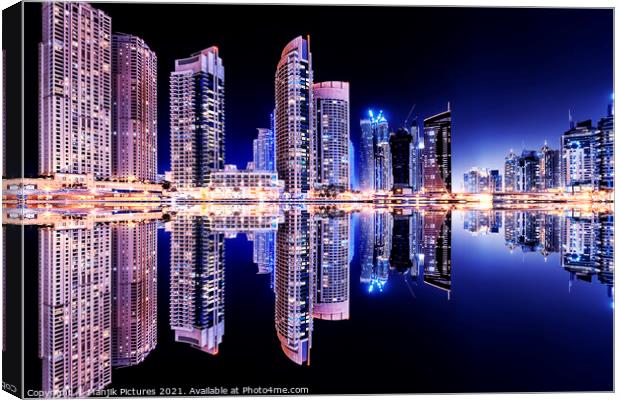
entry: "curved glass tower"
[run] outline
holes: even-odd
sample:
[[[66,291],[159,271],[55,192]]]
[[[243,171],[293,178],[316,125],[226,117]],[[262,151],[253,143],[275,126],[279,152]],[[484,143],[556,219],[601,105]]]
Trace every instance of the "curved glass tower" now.
[[[309,39],[299,36],[288,43],[282,52],[277,68],[275,78],[275,120],[276,142],[276,168],[279,178],[285,182],[285,191],[294,197],[302,197],[309,191],[309,173],[311,145],[312,115],[312,66]]]

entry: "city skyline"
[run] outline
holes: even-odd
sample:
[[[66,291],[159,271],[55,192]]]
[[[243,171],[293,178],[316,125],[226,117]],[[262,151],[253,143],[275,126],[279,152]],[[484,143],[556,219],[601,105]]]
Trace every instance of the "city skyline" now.
[[[395,132],[400,120],[404,120],[411,103],[417,103],[415,114],[422,118],[435,113],[448,101],[453,102],[453,157],[452,186],[458,189],[464,172],[475,165],[499,168],[508,149],[519,148],[521,143],[527,148],[546,139],[551,147],[568,124],[567,109],[572,108],[576,120],[595,119],[604,114],[611,90],[611,50],[606,53],[611,35],[580,31],[575,43],[588,44],[585,50],[595,55],[598,62],[588,66],[590,71],[598,70],[602,73],[590,73],[577,80],[588,84],[562,86],[559,79],[545,79],[547,100],[551,89],[558,93],[557,99],[547,102],[544,108],[536,106],[535,91],[510,98],[510,103],[519,103],[519,112],[510,112],[511,118],[501,117],[502,113],[492,112],[508,98],[506,94],[517,90],[505,74],[510,70],[507,61],[518,55],[541,52],[541,44],[520,44],[511,48],[515,54],[486,55],[486,60],[499,65],[484,80],[480,75],[485,68],[478,69],[475,74],[466,74],[478,60],[473,56],[464,57],[457,74],[469,77],[460,84],[451,81],[451,85],[439,84],[433,91],[429,82],[407,91],[406,87],[424,78],[434,83],[437,76],[449,74],[445,67],[436,69],[432,75],[422,64],[413,63],[406,79],[391,94],[383,93],[394,84],[364,85],[364,66],[354,67],[341,56],[333,59],[334,49],[327,37],[343,40],[354,33],[315,27],[304,19],[299,28],[288,26],[264,44],[256,72],[270,70],[271,77],[266,83],[272,82],[278,56],[267,56],[279,51],[291,38],[307,31],[312,36],[315,81],[336,79],[351,82],[351,138],[355,149],[359,148],[360,131],[356,120],[363,117],[368,107],[374,105],[383,108]],[[235,45],[238,36],[223,29],[213,40],[202,39],[199,45],[188,27],[188,33],[177,38],[180,42],[172,51],[169,45],[162,42],[162,35],[134,20],[131,25],[126,18],[134,5],[97,3],[96,7],[102,9],[112,17],[112,32],[128,32],[143,39],[158,56],[158,154],[160,174],[167,169],[169,135],[167,87],[161,85],[171,69],[171,58],[177,59],[205,47],[223,42],[219,47],[227,69],[227,134],[238,146],[228,146],[226,162],[242,166],[252,159],[252,142],[257,127],[269,126],[269,115],[272,110],[272,90],[263,89],[265,100],[263,105],[239,108],[238,104],[248,102],[237,95],[240,84],[248,80],[238,75],[243,69],[237,60],[239,47]],[[486,21],[485,28],[466,29],[465,46],[486,30],[505,32],[498,22],[504,14],[504,10],[448,9],[440,10],[414,7],[406,10],[432,18],[444,17],[455,24],[447,26],[451,31],[467,28],[468,24],[452,18],[459,13]],[[563,46],[556,34],[541,26],[541,16],[568,22],[577,18],[584,24],[599,24],[608,17],[603,10],[554,10],[513,10],[527,15],[531,31],[544,32],[541,42]],[[471,107],[491,91],[487,86],[490,79],[506,84],[506,92],[492,101],[492,106],[475,107],[479,110],[471,114]],[[514,77],[526,82],[549,77],[549,67],[536,67],[529,62]],[[554,47],[545,57],[563,73],[579,78],[578,62],[559,64],[560,50]],[[472,125],[482,124],[508,131],[492,143],[479,142],[493,136],[486,127],[471,129]],[[410,40],[430,55],[437,55],[430,46],[438,40],[431,36],[426,41]],[[466,101],[461,91],[474,85],[475,77],[480,84],[475,96]],[[36,29],[28,30],[25,53],[26,60],[35,58],[27,44],[37,36]],[[38,4],[26,5],[26,20],[36,19]],[[498,40],[487,35],[482,38],[483,50],[497,45]],[[391,75],[397,76],[402,68],[389,63],[390,57],[385,57]],[[396,43],[376,48],[381,53],[393,48]],[[26,120],[26,135],[35,126]],[[312,8],[300,7],[308,12],[308,18],[315,12]],[[398,44],[408,39],[407,34],[397,38]],[[216,7],[226,13],[226,7],[208,5],[203,7]],[[32,93],[32,87],[27,82],[26,93]],[[346,8],[335,7],[336,11],[345,12]],[[290,36],[278,43],[277,37]],[[186,55],[180,50],[191,46]],[[518,130],[520,134],[510,134],[511,130]],[[236,81],[231,89],[232,74]],[[389,12],[377,7],[379,13]],[[256,87],[264,85],[261,78]],[[26,165],[27,174],[33,167]],[[162,12],[154,12],[155,19]],[[479,148],[490,149],[480,153]],[[502,156],[493,155],[501,150]],[[401,17],[389,15],[395,20]],[[496,16],[489,21],[488,15]],[[240,128],[241,120],[246,127]],[[246,65],[242,71],[249,72]]]

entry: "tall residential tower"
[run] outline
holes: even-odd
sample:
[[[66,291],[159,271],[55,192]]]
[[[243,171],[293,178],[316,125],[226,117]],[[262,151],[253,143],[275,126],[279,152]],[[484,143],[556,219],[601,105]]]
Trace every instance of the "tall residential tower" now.
[[[310,188],[310,179],[309,175],[310,167],[313,107],[312,94],[312,87],[313,77],[309,38],[299,36],[287,44],[283,50],[277,66],[275,77],[275,121],[276,143],[276,168],[279,178],[285,182],[285,192],[295,197],[300,197],[306,194]]]
[[[225,123],[224,90],[224,67],[217,47],[213,46],[194,54],[188,58],[175,60],[175,68],[170,77],[170,102],[171,166],[175,184],[181,188],[202,187],[207,185],[210,171],[224,168]]]
[[[111,176],[111,109],[112,105],[111,76],[111,18],[103,12],[85,3],[73,2],[43,2],[42,7],[42,41],[39,46],[39,175],[50,175],[54,173],[92,174],[96,177],[105,178]]]
[[[319,82],[313,85],[314,113],[315,111],[314,121],[312,159],[311,173],[314,185],[318,189],[331,187],[344,191],[349,190],[350,186],[349,141],[350,137],[349,118],[350,111],[349,94],[349,82]]]
[[[112,91],[113,95],[112,116],[112,175],[118,178],[155,181],[157,173],[157,58],[155,54],[141,38],[126,34],[114,34],[112,38]]]

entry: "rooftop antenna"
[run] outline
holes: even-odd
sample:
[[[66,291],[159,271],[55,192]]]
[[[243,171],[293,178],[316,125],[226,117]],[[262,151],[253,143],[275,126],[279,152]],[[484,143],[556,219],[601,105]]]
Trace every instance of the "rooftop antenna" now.
[[[448,101],[447,107],[447,111],[451,111],[450,101]]]
[[[572,114],[570,107],[568,111],[569,121],[569,129],[573,129],[575,127]]]

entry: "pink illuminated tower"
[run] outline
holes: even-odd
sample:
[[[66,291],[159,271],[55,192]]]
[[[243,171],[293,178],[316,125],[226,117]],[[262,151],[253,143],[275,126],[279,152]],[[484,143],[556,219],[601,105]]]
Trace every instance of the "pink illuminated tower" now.
[[[318,189],[332,187],[344,191],[349,190],[350,186],[349,144],[350,138],[349,82],[328,81],[313,84],[314,114],[313,120],[314,124],[312,145],[310,174],[314,187]]]
[[[315,214],[311,217],[313,221],[312,228],[315,232],[312,236],[312,259],[315,265],[314,303],[313,312],[314,318],[325,320],[345,320],[349,318],[350,273],[349,260],[349,234],[350,226],[349,215],[343,211],[334,211],[327,213]]]
[[[157,221],[152,221],[117,224],[112,226],[112,366],[128,366],[140,364],[157,345]]]
[[[111,18],[103,12],[85,3],[71,2],[43,2],[42,7],[42,41],[39,46],[39,174],[46,175],[57,173],[93,174],[97,177],[109,177],[111,173],[111,39]]]
[[[111,248],[111,227],[106,224],[75,220],[39,229],[39,355],[42,360],[42,390],[48,393],[48,397],[86,397],[111,383]]]
[[[112,36],[112,92],[113,96],[112,119],[112,173],[116,178],[155,181],[157,173],[157,59],[156,55],[142,39],[131,35],[118,33]]]

